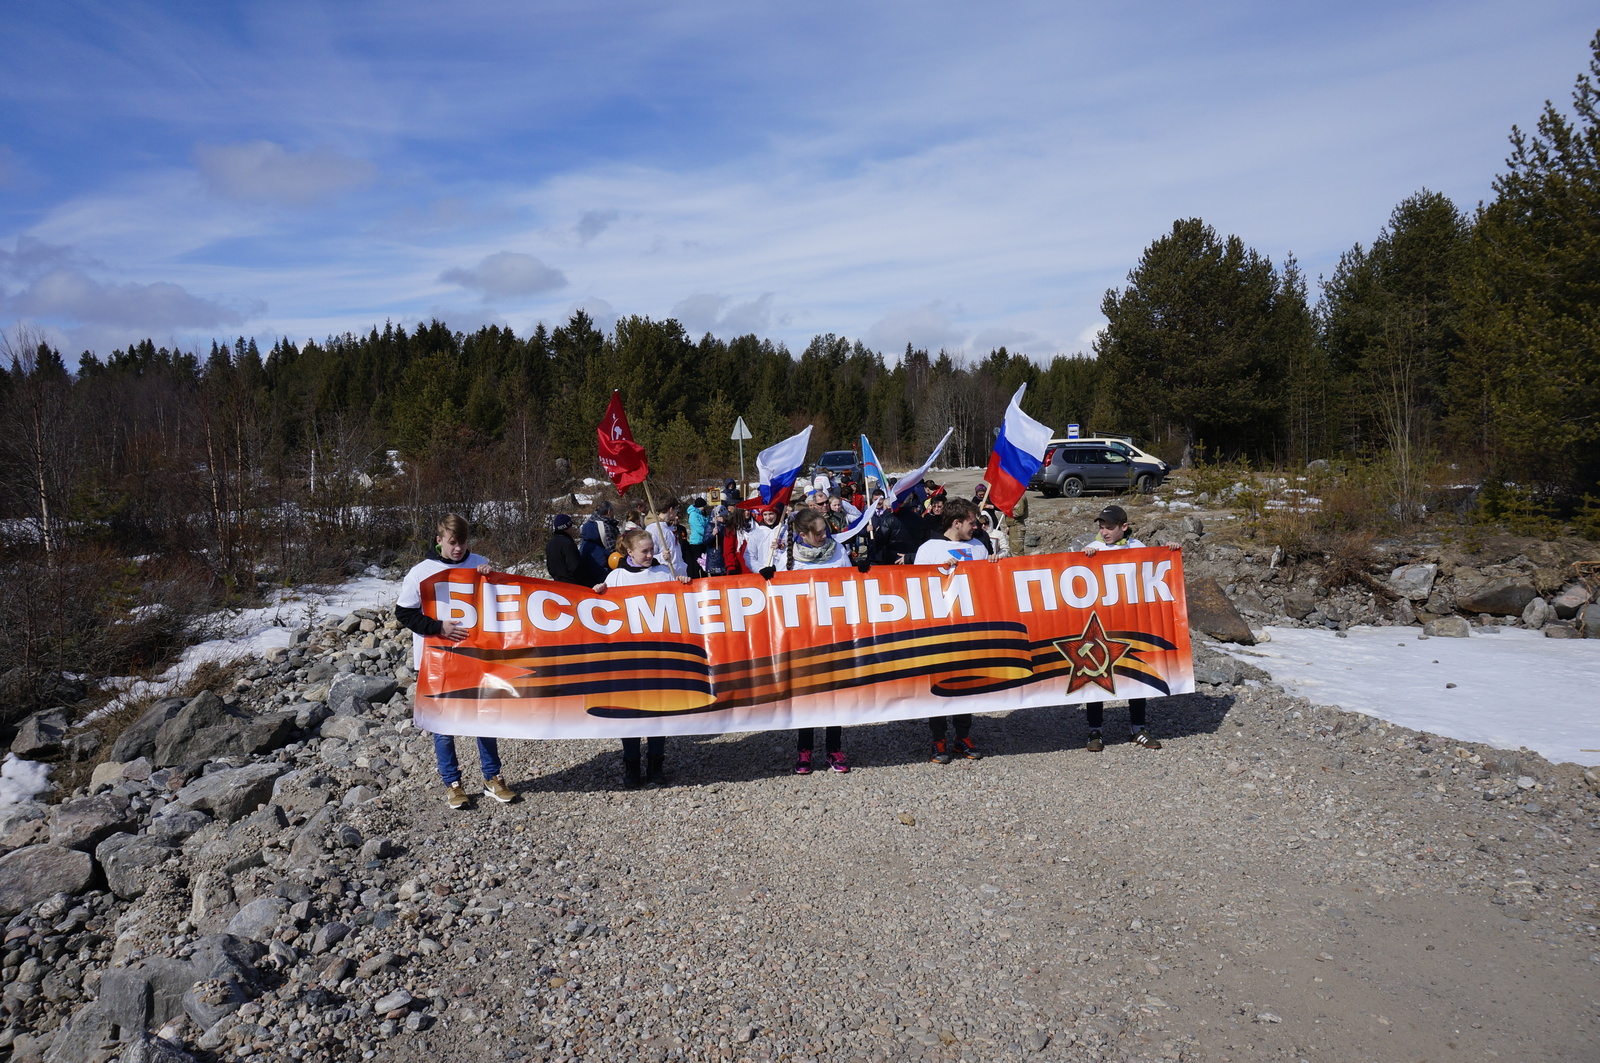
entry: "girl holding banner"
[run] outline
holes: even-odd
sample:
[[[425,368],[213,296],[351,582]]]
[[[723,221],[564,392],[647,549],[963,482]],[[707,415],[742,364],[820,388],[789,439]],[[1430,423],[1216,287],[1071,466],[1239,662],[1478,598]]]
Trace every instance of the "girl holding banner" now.
[[[655,547],[651,534],[643,529],[632,529],[620,535],[619,548],[626,554],[617,567],[611,570],[604,582],[593,586],[594,592],[603,593],[607,588],[676,581],[685,584],[690,582],[688,575],[679,575],[655,559]],[[652,736],[647,739],[647,761],[644,775],[641,779],[641,738],[622,738],[625,788],[637,790],[645,781],[654,787],[665,787],[664,762],[665,736]]]
[[[801,508],[792,518],[789,542],[773,559],[771,568],[782,571],[852,567],[849,552],[832,536],[824,513],[816,508]],[[829,769],[846,774],[849,770],[848,760],[842,749],[842,726],[827,726],[825,730],[825,753]],[[795,774],[811,774],[814,743],[814,728],[797,729],[797,760],[794,770]]]
[[[957,498],[944,503],[942,511],[943,535],[923,543],[912,562],[917,565],[951,565],[964,561],[978,561],[990,559],[989,551],[974,536],[978,521],[976,505],[964,499]],[[933,744],[932,763],[949,764],[956,754],[971,761],[983,757],[970,736],[972,713],[928,718],[928,723]],[[954,749],[946,742],[947,723],[954,727]]]

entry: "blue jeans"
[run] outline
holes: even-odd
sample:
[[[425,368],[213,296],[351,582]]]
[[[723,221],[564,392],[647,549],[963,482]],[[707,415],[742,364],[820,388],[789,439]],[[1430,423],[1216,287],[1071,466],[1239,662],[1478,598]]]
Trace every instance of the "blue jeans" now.
[[[455,747],[455,736],[434,734],[434,746],[439,772],[447,786],[456,784],[462,778]],[[486,781],[500,775],[501,767],[498,752],[497,740],[493,738],[476,738],[482,774]]]

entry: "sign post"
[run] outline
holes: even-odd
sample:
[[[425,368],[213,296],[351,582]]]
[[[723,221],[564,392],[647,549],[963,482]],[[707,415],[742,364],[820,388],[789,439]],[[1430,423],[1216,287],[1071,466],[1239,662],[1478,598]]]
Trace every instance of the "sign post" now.
[[[737,419],[729,439],[738,441],[741,467],[741,499],[749,497],[749,493],[743,447],[743,442],[753,437],[741,414]]]
[[[1072,423],[1067,426],[1067,438],[1072,439],[1076,439],[1080,438],[1080,425],[1076,423]]]

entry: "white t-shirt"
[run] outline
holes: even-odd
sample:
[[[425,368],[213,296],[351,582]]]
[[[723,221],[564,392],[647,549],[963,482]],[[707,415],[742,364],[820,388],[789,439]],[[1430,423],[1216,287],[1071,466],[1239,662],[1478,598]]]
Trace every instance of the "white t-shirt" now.
[[[918,549],[913,562],[917,565],[943,565],[955,561],[979,561],[988,559],[989,553],[980,540],[973,539],[958,543],[942,537],[925,541]]]
[[[1131,538],[1124,542],[1113,544],[1106,544],[1097,537],[1086,544],[1083,552],[1092,554],[1102,550],[1141,548],[1145,546],[1141,541]]]
[[[396,607],[421,608],[423,603],[420,588],[421,583],[432,575],[450,568],[474,569],[490,563],[487,559],[471,551],[463,560],[452,565],[432,557],[426,558],[411,568],[404,578],[396,603]],[[424,637],[413,631],[413,669],[420,669]]]
[[[687,575],[688,571],[674,527],[663,522],[651,522],[647,529],[655,548],[655,555],[659,563],[667,564],[676,575]]]
[[[794,560],[792,570],[800,570],[851,567],[852,563],[847,551],[836,542],[830,539],[829,541],[833,548],[827,558],[821,561],[806,563],[797,556]],[[778,571],[790,570],[788,552],[785,548],[773,558],[772,564]]]
[[[609,572],[604,582],[607,587],[615,588],[662,582],[673,582],[677,579],[672,571],[658,560],[648,568],[638,571],[633,571],[620,564]]]

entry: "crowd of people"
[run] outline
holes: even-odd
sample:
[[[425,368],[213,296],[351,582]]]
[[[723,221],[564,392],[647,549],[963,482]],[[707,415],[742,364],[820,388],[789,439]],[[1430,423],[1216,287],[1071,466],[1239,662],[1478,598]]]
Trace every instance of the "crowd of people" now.
[[[806,484],[802,502],[741,509],[737,483],[730,479],[720,489],[682,501],[673,498],[653,512],[636,502],[621,513],[613,502],[600,499],[580,525],[570,513],[555,514],[545,556],[551,578],[603,594],[613,588],[741,574],[772,578],[777,572],[892,564],[947,565],[998,559],[1025,552],[1026,499],[1018,503],[1009,519],[987,500],[984,484],[969,498],[950,497],[944,486],[919,481],[891,508],[887,491],[820,474]],[[468,523],[453,514],[440,523],[435,544],[406,577],[396,605],[397,619],[414,633],[414,663],[419,664],[424,636],[460,641],[468,634],[463,625],[429,618],[421,611],[420,582],[445,567],[471,567],[487,573],[491,563],[470,550]],[[623,786],[666,786],[664,737],[622,739]],[[971,713],[928,718],[933,764],[984,756],[971,731]],[[797,729],[795,774],[850,771],[840,726],[828,726],[823,735],[824,761],[814,764],[815,728]],[[1085,551],[1140,547],[1122,507],[1110,504],[1096,517],[1097,534]],[[452,809],[468,805],[452,736],[435,735],[436,758]],[[485,795],[504,802],[515,796],[502,777],[496,740],[477,739]],[[1131,741],[1147,750],[1161,746],[1146,728],[1144,698],[1129,701]],[[1101,752],[1104,702],[1088,703],[1089,751]],[[858,527],[860,531],[840,542],[840,535]]]

